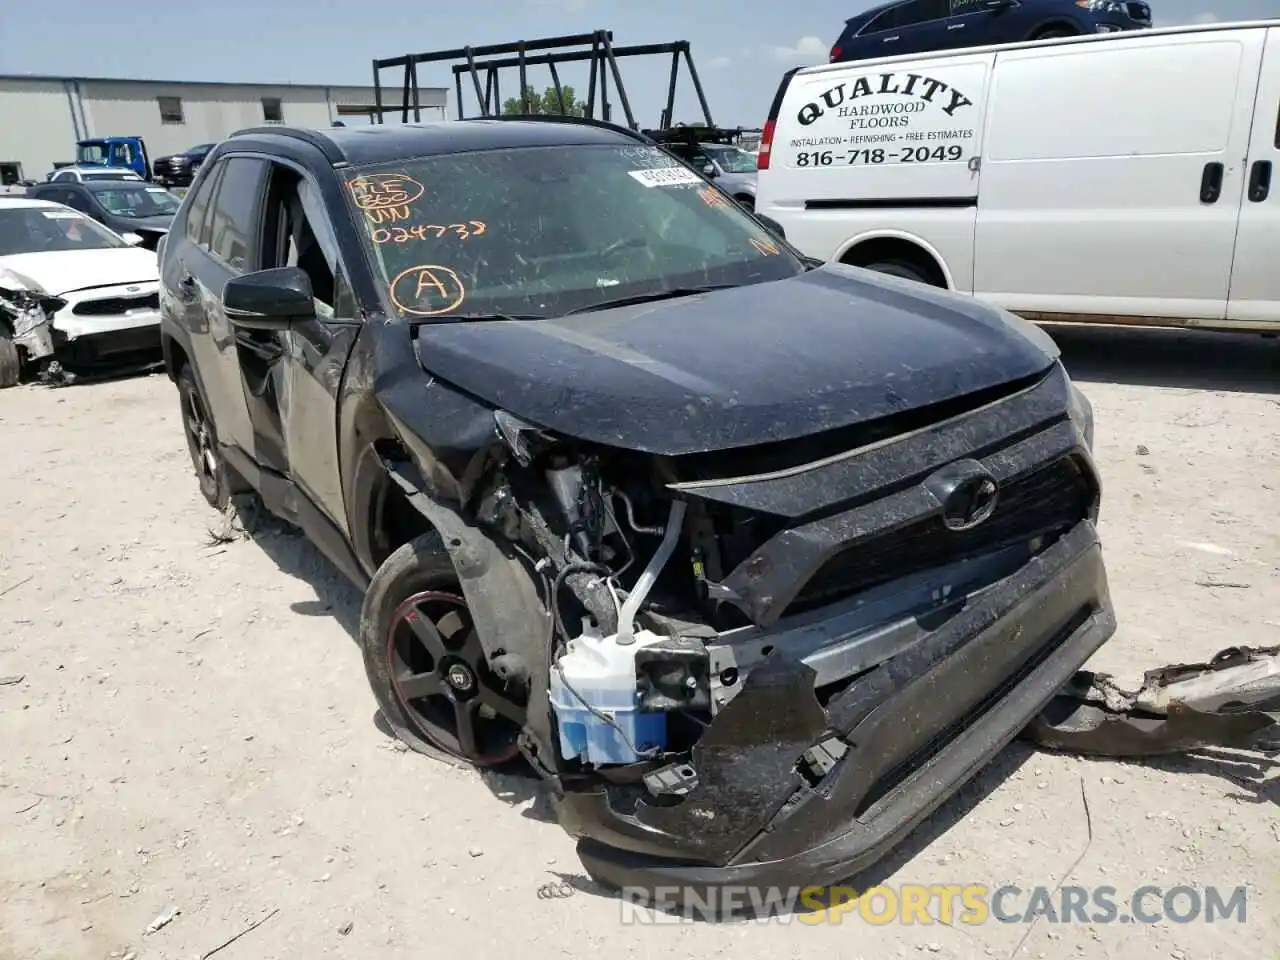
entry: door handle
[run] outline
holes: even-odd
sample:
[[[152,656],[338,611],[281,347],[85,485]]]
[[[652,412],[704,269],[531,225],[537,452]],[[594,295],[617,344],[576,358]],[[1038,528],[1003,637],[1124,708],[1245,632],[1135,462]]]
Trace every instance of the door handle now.
[[[964,28],[965,24],[961,23],[956,24],[948,25],[947,30],[949,31],[956,30]]]
[[[1224,172],[1224,165],[1220,162],[1209,162],[1204,167],[1200,187],[1200,202],[1207,204],[1215,203],[1220,198]]]
[[[1252,202],[1262,202],[1268,198],[1271,180],[1272,165],[1271,161],[1257,161],[1252,165],[1248,187],[1248,199]]]
[[[900,35],[896,35],[891,37],[887,37],[881,42],[887,43],[896,41],[900,39]]]

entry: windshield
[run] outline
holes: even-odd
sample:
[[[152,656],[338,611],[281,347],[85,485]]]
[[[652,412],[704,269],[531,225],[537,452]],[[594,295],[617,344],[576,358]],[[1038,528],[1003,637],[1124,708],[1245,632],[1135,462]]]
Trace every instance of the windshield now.
[[[703,146],[704,152],[714,160],[726,173],[754,173],[758,172],[757,159],[755,155],[739,148],[733,147],[719,147]]]
[[[129,246],[123,240],[93,221],[70,209],[31,207],[8,208],[0,207],[0,256],[40,252],[119,248]]]
[[[106,162],[106,156],[105,145],[100,143],[90,143],[77,146],[77,162],[85,164],[101,164]]]
[[[731,199],[656,147],[637,144],[509,149],[425,158],[363,169],[348,177],[349,195],[376,270],[388,292],[389,305],[403,317],[500,314],[545,317],[590,308],[614,300],[710,285],[747,285],[802,274],[805,266]]]
[[[168,191],[158,187],[125,185],[121,180],[121,186],[110,189],[100,189],[94,191],[96,198],[112,215],[134,219],[170,215],[175,214],[180,205],[180,200]]]

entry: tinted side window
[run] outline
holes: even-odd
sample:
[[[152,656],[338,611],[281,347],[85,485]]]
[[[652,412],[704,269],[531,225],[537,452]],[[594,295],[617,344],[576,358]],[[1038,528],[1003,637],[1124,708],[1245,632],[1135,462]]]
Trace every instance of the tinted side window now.
[[[226,161],[209,217],[211,228],[209,249],[234,269],[249,269],[256,252],[265,182],[269,165],[263,160],[244,157],[232,157]]]
[[[64,191],[65,198],[62,202],[73,208],[86,213],[91,211],[92,207],[87,196],[85,196],[80,190],[69,189]]]
[[[207,234],[202,236],[202,227],[205,221],[210,198],[225,164],[223,163],[210,170],[208,174],[198,187],[194,195],[190,197],[185,216],[185,231],[187,238],[198,245],[206,246],[208,239]]]
[[[943,18],[949,15],[949,3],[945,0],[912,0],[912,2],[903,5],[897,9],[898,19],[896,26],[901,27],[910,26]]]

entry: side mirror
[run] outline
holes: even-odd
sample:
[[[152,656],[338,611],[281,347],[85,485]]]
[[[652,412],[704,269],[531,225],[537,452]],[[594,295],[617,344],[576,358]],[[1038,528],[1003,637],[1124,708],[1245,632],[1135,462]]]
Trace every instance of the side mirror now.
[[[306,273],[298,267],[282,267],[255,272],[232,278],[224,285],[222,297],[224,311],[230,323],[240,329],[271,331],[286,330],[293,322],[314,317],[315,311],[312,287]]]
[[[132,232],[125,232],[120,234],[121,238],[125,240],[131,246],[141,246],[144,242],[144,238],[139,234]],[[91,219],[98,220],[96,216]]]
[[[709,178],[714,178],[718,176],[718,172],[716,168],[713,164],[708,163],[702,167],[702,171],[703,175]]]

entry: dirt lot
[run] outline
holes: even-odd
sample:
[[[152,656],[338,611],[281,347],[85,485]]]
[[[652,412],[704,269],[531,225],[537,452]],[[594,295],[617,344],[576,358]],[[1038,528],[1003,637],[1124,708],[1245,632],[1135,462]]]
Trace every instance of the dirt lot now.
[[[1028,930],[1024,924],[871,926],[850,915],[842,924],[623,926],[621,904],[586,885],[569,899],[539,898],[541,884],[580,873],[571,845],[525,780],[484,778],[401,751],[380,731],[354,642],[359,597],[305,541],[280,532],[226,545],[207,545],[214,516],[200,500],[181,438],[174,388],[161,376],[61,389],[21,388],[0,394],[0,677],[25,677],[0,688],[0,959],[198,958],[262,917],[270,918],[216,957],[253,958],[565,955],[790,957],[1010,956]],[[1280,644],[1280,343],[1192,335],[1065,330],[1057,334],[1096,408],[1104,493],[1103,534],[1121,629],[1094,664],[1133,681],[1146,666],[1205,657],[1228,644]],[[1250,885],[1247,923],[1035,925],[1019,957],[1209,958],[1266,956],[1280,940],[1280,783],[1275,764],[1257,756],[1216,753],[1143,765],[1086,761],[1014,747],[920,830],[873,878],[892,883],[1056,884],[1084,851],[1070,883],[1113,885],[1122,897],[1140,885]],[[144,937],[146,925],[172,905],[181,912],[164,929]],[[1093,840],[1087,835],[1082,783],[1091,813]]]

